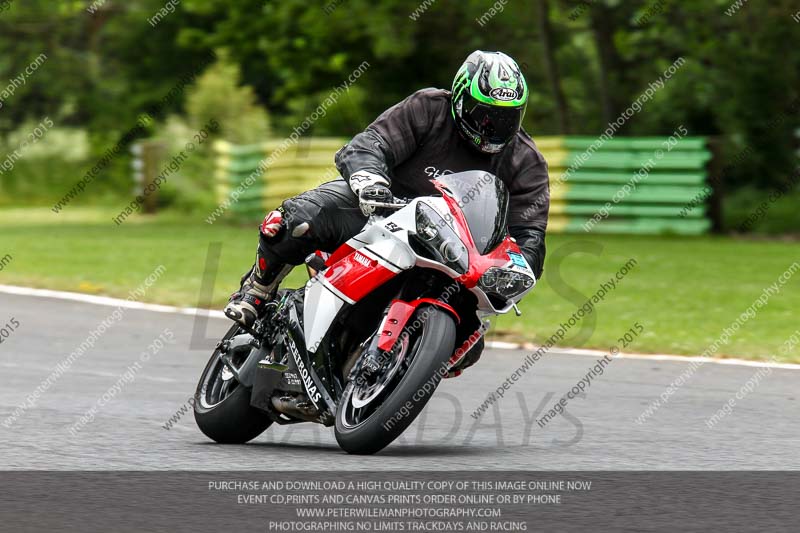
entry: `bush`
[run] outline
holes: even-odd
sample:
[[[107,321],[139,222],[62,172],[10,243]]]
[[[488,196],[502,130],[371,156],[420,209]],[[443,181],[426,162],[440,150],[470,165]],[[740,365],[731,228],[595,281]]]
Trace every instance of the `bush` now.
[[[233,143],[242,144],[256,143],[265,139],[269,133],[269,120],[266,110],[259,106],[253,89],[248,86],[240,86],[241,74],[239,66],[228,62],[221,53],[220,58],[201,75],[194,86],[187,91],[186,108],[189,125],[196,130],[201,129],[212,120],[216,120],[220,125],[217,135]]]
[[[267,112],[257,104],[255,95],[251,87],[240,85],[240,73],[238,65],[229,63],[221,53],[220,59],[208,68],[186,92],[186,116],[171,115],[162,123],[156,126],[153,139],[163,144],[163,152],[158,171],[163,175],[173,162],[173,170],[169,172],[166,181],[158,191],[158,209],[174,208],[187,212],[212,209],[214,205],[214,190],[215,156],[212,145],[216,139],[224,139],[236,143],[245,144],[265,141],[269,133],[269,122]],[[186,144],[192,142],[194,150],[186,150]]]
[[[46,204],[58,198],[82,176],[90,160],[90,143],[86,130],[73,128],[49,127],[36,142],[30,142],[32,132],[38,127],[42,130],[40,125],[26,122],[0,140],[0,153],[7,154],[3,160],[4,170],[0,176],[0,202],[7,205],[23,203]]]
[[[297,97],[288,103],[289,114],[280,121],[280,128],[284,137],[289,135],[293,129],[301,124],[315,113],[319,117],[307,131],[303,132],[303,136],[352,136],[363,130],[375,117],[369,115],[367,103],[368,95],[363,88],[356,86],[351,86],[347,91],[336,96],[333,91],[327,90],[304,97]]]
[[[735,232],[769,234],[796,234],[800,229],[800,212],[796,209],[800,199],[800,188],[795,186],[780,194],[774,191],[745,187],[731,193],[725,198],[724,211],[724,224],[726,230]]]

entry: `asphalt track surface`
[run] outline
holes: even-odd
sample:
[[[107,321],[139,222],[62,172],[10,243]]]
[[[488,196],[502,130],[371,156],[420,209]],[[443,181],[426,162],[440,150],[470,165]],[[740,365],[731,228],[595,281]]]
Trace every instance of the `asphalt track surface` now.
[[[534,421],[582,378],[596,362],[586,355],[548,354],[506,393],[504,399],[477,421],[470,415],[520,363],[527,352],[515,350],[488,350],[479,364],[458,378],[445,381],[423,414],[402,438],[372,458],[349,456],[338,449],[332,429],[313,424],[271,428],[249,445],[225,446],[213,444],[199,432],[189,411],[169,431],[163,426],[189,399],[215,340],[228,328],[228,321],[210,318],[205,341],[192,341],[194,316],[128,309],[118,321],[8,428],[0,424],[0,469],[81,470],[551,470],[684,470],[799,469],[800,408],[797,370],[774,369],[711,430],[704,422],[734,396],[759,368],[706,363],[650,419],[639,425],[635,419],[690,365],[686,362],[614,359],[586,391],[585,397],[569,400],[566,416],[559,416],[542,428]],[[21,325],[0,346],[0,422],[6,421],[15,409],[115,308],[59,299],[0,294],[0,326],[13,316]],[[69,431],[166,328],[174,333],[174,341],[142,365],[132,382],[125,385],[75,436]]]

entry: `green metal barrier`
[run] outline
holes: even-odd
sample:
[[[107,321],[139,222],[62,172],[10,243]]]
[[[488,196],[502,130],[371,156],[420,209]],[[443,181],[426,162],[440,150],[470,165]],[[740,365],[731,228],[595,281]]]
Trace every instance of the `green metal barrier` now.
[[[237,201],[230,206],[230,213],[234,218],[258,220],[264,213],[276,208],[283,200],[338,177],[332,155],[348,140],[343,138],[313,138],[291,143],[284,140],[272,140],[256,145],[238,146],[222,141],[216,142],[214,148],[216,153],[215,190],[220,204],[230,197],[231,193],[249,180],[253,184],[244,188]],[[258,171],[260,165],[264,171]]]
[[[668,148],[663,137],[611,139],[599,146],[596,137],[542,137],[535,140],[550,166],[551,193],[550,232],[646,233],[699,234],[707,232],[711,225],[706,215],[707,183],[707,165],[711,157],[704,138],[684,137]],[[258,145],[238,146],[219,141],[215,146],[217,154],[216,189],[220,203],[250,177],[253,184],[244,191],[230,209],[237,218],[256,219],[280,204],[282,200],[337,177],[332,155],[347,141],[342,138],[313,138],[293,143],[286,141],[269,141]],[[260,163],[264,172],[257,172]]]
[[[650,234],[663,233],[700,234],[708,231],[712,224],[706,216],[705,200],[709,195],[706,166],[711,158],[705,139],[685,137],[667,146],[663,137],[611,139],[603,143],[592,137],[558,137],[538,139],[537,144],[550,165],[551,193],[550,230],[557,232],[638,233]]]

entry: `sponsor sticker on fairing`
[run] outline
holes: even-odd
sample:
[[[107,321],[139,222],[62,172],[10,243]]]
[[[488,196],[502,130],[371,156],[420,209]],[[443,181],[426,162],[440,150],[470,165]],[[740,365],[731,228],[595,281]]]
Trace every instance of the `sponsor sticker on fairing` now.
[[[292,339],[288,339],[288,343],[298,369],[301,378],[310,398],[316,407],[319,408],[319,402],[321,398],[321,395],[308,370],[304,363],[294,342]]]
[[[513,265],[526,269],[528,269],[528,265],[526,261],[522,255],[515,252],[508,251],[507,253],[512,262]]]

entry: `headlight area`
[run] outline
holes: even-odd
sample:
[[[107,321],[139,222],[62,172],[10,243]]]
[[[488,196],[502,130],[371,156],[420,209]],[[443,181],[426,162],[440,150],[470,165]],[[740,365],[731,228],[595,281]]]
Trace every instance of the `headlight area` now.
[[[533,278],[527,274],[506,268],[492,267],[485,272],[479,280],[478,285],[489,297],[493,305],[497,308],[502,308],[506,306],[510,300],[513,300],[520,296],[530,289],[534,283]]]
[[[424,202],[418,202],[416,210],[416,234],[410,234],[409,239],[412,249],[419,255],[434,260],[447,266],[460,274],[466,273],[468,269],[468,250],[456,233],[434,209]]]

